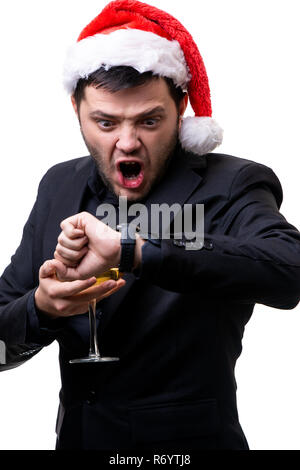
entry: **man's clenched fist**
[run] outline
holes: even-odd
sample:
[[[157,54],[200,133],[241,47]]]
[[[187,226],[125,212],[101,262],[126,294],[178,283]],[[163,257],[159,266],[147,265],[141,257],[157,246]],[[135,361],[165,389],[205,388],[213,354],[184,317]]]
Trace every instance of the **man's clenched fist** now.
[[[83,212],[65,219],[61,224],[62,231],[58,238],[58,243],[54,255],[55,258],[63,263],[66,267],[64,278],[66,280],[86,279],[92,276],[97,276],[113,267],[117,267],[119,265],[121,253],[121,234],[108,226],[87,212]],[[144,242],[141,237],[137,236],[135,251],[134,269],[141,261],[141,248]]]

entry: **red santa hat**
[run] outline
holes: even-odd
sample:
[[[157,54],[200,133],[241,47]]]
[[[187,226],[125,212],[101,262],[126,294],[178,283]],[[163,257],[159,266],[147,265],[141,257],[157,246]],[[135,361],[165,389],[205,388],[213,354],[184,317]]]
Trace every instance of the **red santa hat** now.
[[[64,67],[64,86],[69,93],[73,93],[80,78],[87,79],[90,74],[102,67],[107,70],[114,66],[130,66],[141,73],[149,71],[156,75],[172,79],[175,85],[188,92],[189,100],[196,117],[188,117],[183,119],[180,131],[180,140],[183,148],[197,154],[206,154],[222,143],[223,131],[212,117],[209,83],[205,67],[197,46],[190,34],[179,21],[167,13],[150,5],[134,0],[117,0],[109,3],[96,18],[91,21],[83,30],[79,36],[77,42],[69,48]]]

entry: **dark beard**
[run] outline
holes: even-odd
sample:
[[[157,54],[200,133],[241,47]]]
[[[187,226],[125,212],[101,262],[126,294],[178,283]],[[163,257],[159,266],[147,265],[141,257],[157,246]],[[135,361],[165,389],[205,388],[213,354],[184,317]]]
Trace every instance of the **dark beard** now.
[[[162,148],[160,157],[163,163],[159,170],[158,174],[156,178],[153,182],[147,194],[144,194],[143,197],[135,199],[131,202],[137,203],[143,201],[148,195],[159,183],[165,175],[176,149],[177,145],[179,141],[179,134],[178,127],[176,127],[174,132],[170,139],[170,141]],[[103,169],[102,161],[102,157],[100,152],[88,143],[82,131],[81,131],[83,139],[88,150],[97,165],[98,171],[102,181],[109,191],[111,192],[118,198],[109,179],[106,176]],[[130,200],[127,201],[130,202]]]

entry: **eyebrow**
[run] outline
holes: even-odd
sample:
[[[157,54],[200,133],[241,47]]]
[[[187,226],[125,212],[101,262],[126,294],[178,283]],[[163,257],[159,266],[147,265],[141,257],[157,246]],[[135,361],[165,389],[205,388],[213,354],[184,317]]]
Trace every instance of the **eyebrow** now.
[[[165,114],[165,109],[161,106],[157,106],[153,108],[145,111],[133,117],[136,118],[144,118],[154,114],[157,113]],[[100,110],[96,110],[92,112],[88,115],[92,118],[95,117],[103,117],[109,119],[115,119],[119,117],[119,116],[106,113]]]

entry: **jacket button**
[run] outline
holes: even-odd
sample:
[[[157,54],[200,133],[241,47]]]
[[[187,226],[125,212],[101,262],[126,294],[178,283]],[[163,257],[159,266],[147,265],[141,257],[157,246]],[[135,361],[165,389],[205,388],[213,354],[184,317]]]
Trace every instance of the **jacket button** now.
[[[179,247],[185,246],[185,242],[182,240],[175,239],[174,238],[173,243],[175,246],[181,246]]]
[[[210,241],[205,241],[204,244],[204,248],[206,248],[208,250],[212,250],[213,248],[213,243]]]
[[[86,404],[90,405],[95,403],[96,401],[96,392],[94,390],[90,390],[87,395],[86,402]]]

